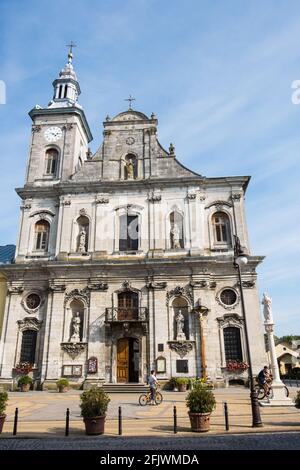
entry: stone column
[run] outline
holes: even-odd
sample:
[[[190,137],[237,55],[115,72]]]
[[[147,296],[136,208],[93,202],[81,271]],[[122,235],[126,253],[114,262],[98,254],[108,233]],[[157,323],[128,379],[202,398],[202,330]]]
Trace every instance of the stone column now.
[[[273,376],[273,381],[272,385],[273,391],[273,398],[268,400],[268,403],[260,403],[264,406],[292,406],[292,402],[290,398],[286,397],[286,395],[283,382],[281,381],[280,376],[279,369],[277,361],[274,338],[274,324],[272,320],[269,322],[265,322],[264,324],[268,339],[271,363],[271,367]]]

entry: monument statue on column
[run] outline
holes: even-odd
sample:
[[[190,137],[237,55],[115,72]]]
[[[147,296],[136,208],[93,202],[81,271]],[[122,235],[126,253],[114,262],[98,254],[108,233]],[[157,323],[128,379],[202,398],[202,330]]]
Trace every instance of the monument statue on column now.
[[[284,405],[291,406],[292,402],[288,397],[286,397],[284,385],[281,380],[279,370],[276,353],[274,337],[274,324],[272,312],[272,300],[267,293],[264,293],[262,298],[263,312],[264,317],[265,321],[264,324],[268,339],[269,351],[270,354],[271,368],[273,376],[273,381],[272,385],[273,391],[273,399],[268,399],[268,403],[260,403],[263,405],[273,406]]]

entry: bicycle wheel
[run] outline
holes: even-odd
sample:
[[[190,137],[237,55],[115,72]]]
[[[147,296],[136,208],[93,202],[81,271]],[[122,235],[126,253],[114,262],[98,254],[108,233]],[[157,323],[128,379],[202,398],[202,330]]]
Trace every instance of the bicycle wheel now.
[[[155,399],[155,403],[158,405],[162,403],[163,399],[162,394],[160,392],[156,392]]]
[[[142,406],[146,406],[148,402],[148,395],[146,394],[142,394],[141,396],[140,394],[139,400],[139,404]]]
[[[284,386],[286,397],[289,397],[289,391],[288,387]]]
[[[265,397],[265,392],[263,388],[258,385],[256,385],[255,388],[255,390],[257,394],[258,399],[261,400]]]

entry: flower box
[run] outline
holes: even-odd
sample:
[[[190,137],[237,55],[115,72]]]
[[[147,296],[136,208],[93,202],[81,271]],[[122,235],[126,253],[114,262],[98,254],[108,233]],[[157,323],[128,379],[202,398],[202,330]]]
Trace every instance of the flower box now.
[[[226,368],[228,371],[235,372],[240,372],[248,369],[248,367],[249,367],[247,363],[242,361],[231,360],[226,363]]]

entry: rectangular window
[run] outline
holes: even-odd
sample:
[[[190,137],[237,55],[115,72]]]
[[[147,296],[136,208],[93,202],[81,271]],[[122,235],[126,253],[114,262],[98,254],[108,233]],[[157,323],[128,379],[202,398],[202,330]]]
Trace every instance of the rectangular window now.
[[[21,347],[20,362],[29,362],[30,364],[34,364],[35,360],[36,341],[37,337],[37,331],[33,330],[24,330],[22,336],[22,342]]]
[[[188,360],[177,360],[176,363],[176,372],[179,373],[188,373]]]
[[[162,343],[158,344],[158,352],[163,352],[164,350],[164,344],[160,344]]]
[[[223,329],[224,337],[225,357],[226,361],[234,360],[238,361],[242,361],[243,360],[242,355],[240,332],[239,328],[233,327],[228,327]]]
[[[119,246],[119,251],[137,251],[138,249],[139,228],[138,225],[138,217],[136,216],[124,215],[120,217],[120,223]]]

